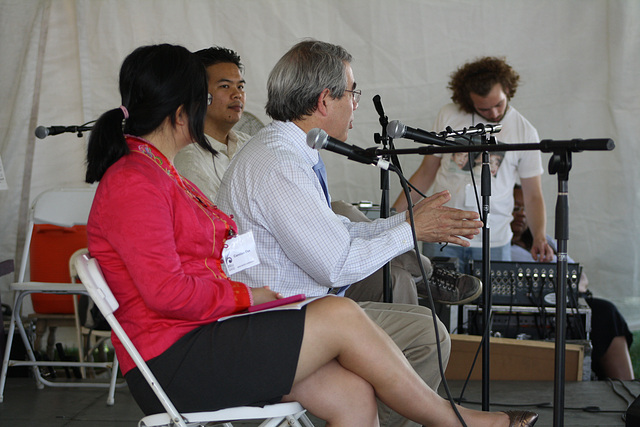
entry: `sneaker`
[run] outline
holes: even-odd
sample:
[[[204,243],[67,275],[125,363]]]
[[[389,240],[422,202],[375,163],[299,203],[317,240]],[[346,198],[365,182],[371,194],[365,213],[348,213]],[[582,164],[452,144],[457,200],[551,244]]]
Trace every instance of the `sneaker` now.
[[[429,281],[431,292],[434,302],[459,305],[472,301],[479,297],[482,292],[482,281],[476,277],[460,273],[455,270],[444,268],[433,264],[433,272]]]

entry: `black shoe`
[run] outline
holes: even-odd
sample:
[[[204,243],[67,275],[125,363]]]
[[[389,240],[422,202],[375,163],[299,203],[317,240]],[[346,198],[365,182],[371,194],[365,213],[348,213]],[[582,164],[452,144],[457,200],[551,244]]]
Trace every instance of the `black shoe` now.
[[[434,265],[432,275],[429,282],[431,292],[434,302],[445,304],[453,304],[457,305],[466,303],[474,300],[479,297],[482,292],[482,282],[476,277],[460,273],[455,270],[449,269]]]

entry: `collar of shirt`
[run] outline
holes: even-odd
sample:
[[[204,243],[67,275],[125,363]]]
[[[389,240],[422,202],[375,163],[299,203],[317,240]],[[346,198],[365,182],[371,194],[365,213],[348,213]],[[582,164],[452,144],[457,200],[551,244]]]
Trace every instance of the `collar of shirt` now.
[[[232,130],[229,132],[227,144],[217,140],[209,135],[205,134],[206,138],[212,147],[217,151],[223,154],[229,158],[232,158],[237,148],[237,144],[238,140],[236,133]]]
[[[319,151],[312,148],[307,144],[307,134],[302,129],[292,122],[289,121],[285,122],[274,120],[270,125],[275,128],[287,138],[287,143],[292,144],[295,149],[301,153],[312,168],[318,161],[319,157]]]

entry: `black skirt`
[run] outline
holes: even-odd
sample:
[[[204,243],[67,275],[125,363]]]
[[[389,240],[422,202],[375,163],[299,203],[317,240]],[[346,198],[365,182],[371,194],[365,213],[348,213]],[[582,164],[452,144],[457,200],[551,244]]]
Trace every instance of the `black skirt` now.
[[[162,354],[148,361],[148,365],[169,398],[180,412],[210,411],[237,406],[260,406],[280,402],[283,395],[290,393],[295,374],[303,336],[306,306],[299,310],[272,311],[234,318],[202,326],[185,335]],[[146,415],[166,412],[137,367],[124,376],[135,401]]]

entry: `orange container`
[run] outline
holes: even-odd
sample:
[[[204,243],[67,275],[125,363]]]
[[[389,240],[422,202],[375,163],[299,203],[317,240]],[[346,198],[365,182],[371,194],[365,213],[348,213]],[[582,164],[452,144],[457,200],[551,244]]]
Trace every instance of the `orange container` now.
[[[78,225],[71,227],[63,227],[47,224],[35,224],[33,232],[30,250],[30,281],[65,283],[71,283],[69,271],[69,259],[76,250],[87,247],[86,225]],[[60,295],[36,293],[31,295],[34,311],[37,313],[74,314],[72,295]]]

